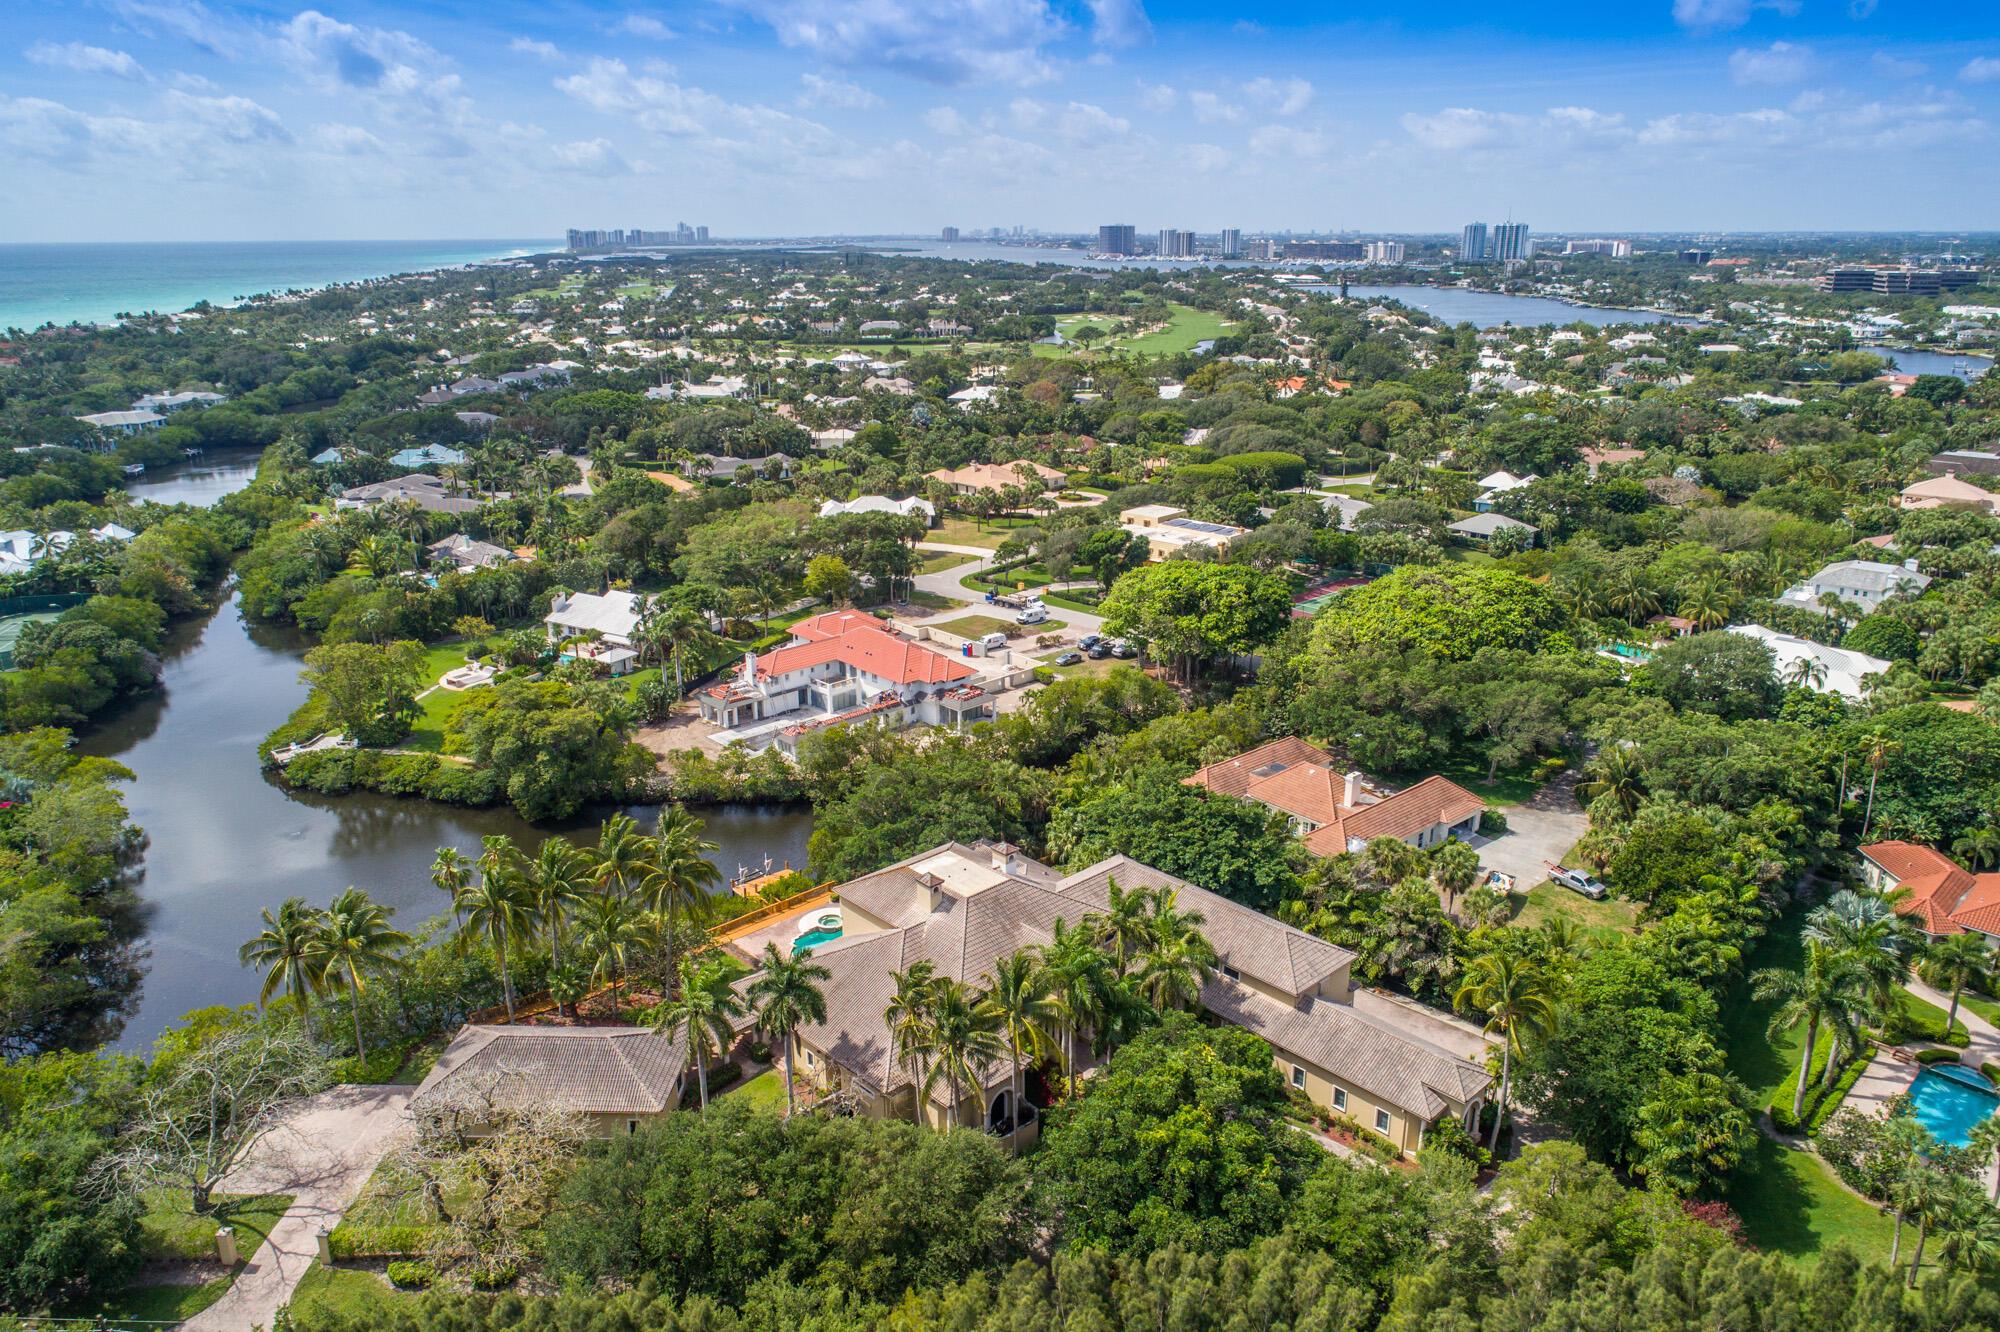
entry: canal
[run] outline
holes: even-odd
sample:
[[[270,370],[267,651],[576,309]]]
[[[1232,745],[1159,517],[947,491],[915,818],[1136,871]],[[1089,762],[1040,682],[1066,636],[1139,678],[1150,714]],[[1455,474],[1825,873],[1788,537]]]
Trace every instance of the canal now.
[[[213,615],[176,624],[163,650],[163,687],[127,706],[78,743],[83,752],[119,760],[137,775],[126,791],[131,816],[147,836],[138,891],[143,904],[141,943],[149,952],[139,1002],[121,1041],[128,1048],[144,1045],[191,1008],[253,1001],[259,981],[238,963],[237,948],[260,928],[259,913],[295,895],[320,904],[349,884],[396,908],[398,925],[413,929],[444,910],[444,897],[430,884],[430,865],[442,845],[477,854],[484,835],[506,833],[531,852],[552,832],[589,842],[609,808],[594,810],[568,825],[530,825],[506,809],[477,810],[369,795],[330,797],[287,791],[261,770],[255,746],[303,700],[298,674],[307,642],[296,632],[250,624],[232,594]],[[713,858],[726,878],[763,865],[804,867],[810,815],[803,810],[728,806],[698,810],[719,849]],[[211,460],[158,471],[130,488],[147,499],[207,503],[248,484],[255,459]],[[657,823],[658,806],[627,810],[645,825]]]

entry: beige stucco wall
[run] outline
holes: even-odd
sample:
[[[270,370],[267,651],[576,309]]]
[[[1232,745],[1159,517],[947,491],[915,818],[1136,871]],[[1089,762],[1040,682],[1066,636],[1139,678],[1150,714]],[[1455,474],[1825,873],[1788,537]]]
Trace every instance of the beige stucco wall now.
[[[1366,1129],[1380,1133],[1406,1154],[1413,1154],[1421,1146],[1423,1122],[1416,1114],[1391,1104],[1333,1076],[1309,1061],[1274,1046],[1274,1062],[1289,1085],[1293,1085],[1293,1069],[1303,1069],[1305,1076],[1303,1091],[1314,1104],[1345,1115]],[[1443,1117],[1463,1118],[1467,1107],[1463,1103],[1449,1102]],[[1377,1111],[1387,1111],[1390,1117],[1387,1131],[1377,1128]],[[1345,1093],[1345,1107],[1337,1104],[1336,1091]]]

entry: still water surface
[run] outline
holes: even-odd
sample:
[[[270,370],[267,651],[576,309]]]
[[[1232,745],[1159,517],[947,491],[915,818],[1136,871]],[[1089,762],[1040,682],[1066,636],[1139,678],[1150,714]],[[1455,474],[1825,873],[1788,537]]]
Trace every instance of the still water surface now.
[[[131,704],[78,743],[83,752],[115,758],[136,772],[126,796],[133,820],[148,834],[139,893],[144,903],[142,943],[151,953],[138,1007],[122,1039],[127,1047],[145,1044],[190,1008],[254,1000],[258,979],[238,964],[237,949],[260,928],[259,913],[296,894],[319,904],[352,883],[397,909],[397,924],[410,929],[444,910],[444,897],[431,885],[429,868],[441,845],[477,854],[482,836],[504,832],[531,852],[551,832],[591,842],[608,808],[593,810],[569,825],[530,825],[506,809],[476,810],[369,795],[330,797],[286,791],[262,771],[255,747],[305,696],[297,674],[307,644],[299,633],[247,623],[233,594],[212,616],[176,625],[165,648],[163,688]],[[803,867],[811,817],[804,811],[728,806],[698,811],[720,849],[713,858],[726,877],[771,863]],[[149,499],[213,503],[217,471],[237,467],[235,490],[248,482],[250,464],[206,462],[158,471],[144,482]],[[657,806],[628,810],[645,825],[657,822]]]

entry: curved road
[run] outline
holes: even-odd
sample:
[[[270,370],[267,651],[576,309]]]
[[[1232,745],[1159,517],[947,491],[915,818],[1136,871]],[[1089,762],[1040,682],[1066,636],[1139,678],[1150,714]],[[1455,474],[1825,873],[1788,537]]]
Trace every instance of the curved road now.
[[[944,551],[965,554],[971,557],[963,563],[936,572],[917,575],[913,581],[917,588],[936,595],[973,603],[975,610],[981,601],[981,594],[961,585],[960,580],[977,569],[991,556],[991,552],[979,548],[926,542],[919,542],[918,550]],[[1102,616],[1059,606],[1050,606],[1052,617],[1063,621],[1066,627],[1078,636],[1103,632]]]

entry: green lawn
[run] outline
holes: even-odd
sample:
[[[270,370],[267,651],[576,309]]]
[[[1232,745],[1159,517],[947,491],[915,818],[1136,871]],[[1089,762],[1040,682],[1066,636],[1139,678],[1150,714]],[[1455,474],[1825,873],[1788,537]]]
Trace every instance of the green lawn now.
[[[976,558],[959,552],[943,551],[927,551],[919,550],[917,554],[919,558],[917,568],[919,574],[933,573],[965,564]]]
[[[916,589],[909,594],[909,603],[933,610],[951,610],[960,608],[966,605],[965,601],[947,597],[921,589]]]
[[[101,1319],[111,1324],[134,1322],[177,1323],[191,1318],[219,1300],[229,1289],[234,1279],[233,1274],[197,1284],[156,1284],[128,1287],[98,1299],[74,1302],[56,1310],[59,1317],[81,1319]]]
[[[1475,761],[1451,764],[1439,769],[1443,775],[1494,805],[1508,806],[1522,803],[1533,797],[1543,784],[1531,775],[1538,765],[1531,765],[1524,771],[1514,772],[1502,771],[1488,784],[1486,764]]]
[[[302,1279],[290,1303],[293,1315],[305,1320],[309,1315],[342,1314],[357,1320],[373,1320],[388,1318],[406,1296],[398,1292],[379,1276],[369,1272],[327,1268],[315,1262]]]
[[[953,516],[942,520],[939,526],[927,533],[924,539],[941,544],[995,549],[1018,530],[1035,526],[1037,519],[998,517],[981,524],[972,518]]]
[[[1893,1235],[1893,1222],[1869,1203],[1848,1192],[1817,1157],[1802,1151],[1793,1151],[1759,1133],[1756,1146],[1734,1175],[1727,1200],[1742,1220],[1748,1240],[1760,1250],[1782,1253],[1808,1266],[1815,1265],[1827,1245],[1845,1239],[1864,1261],[1885,1261]]]
[[[1986,995],[1967,992],[1962,996],[1961,1007],[1970,1011],[1992,1024],[2000,1025],[2000,1003]]]
[[[1637,909],[1632,903],[1611,896],[1595,901],[1550,881],[1545,881],[1526,892],[1509,923],[1520,928],[1533,928],[1552,918],[1565,916],[1587,931],[1594,933],[1612,932],[1629,934],[1635,931]]]
[[[147,1197],[147,1209],[141,1218],[141,1248],[149,1259],[206,1261],[215,1255],[215,1231],[224,1224],[235,1228],[239,1255],[246,1258],[263,1242],[272,1226],[292,1203],[290,1195],[216,1196],[217,1210],[210,1214],[194,1214],[185,1195],[157,1192]]]
[[[776,1113],[784,1110],[785,1096],[782,1070],[773,1067],[724,1094],[740,1099],[752,1109]]]
[[[937,630],[967,638],[978,639],[989,633],[1010,633],[1020,627],[1009,621],[982,614],[971,614],[934,626]],[[1032,626],[1038,630],[1047,629],[1056,623],[1051,621],[1041,626]]]
[[[1169,321],[1163,326],[1141,334],[1131,335],[1132,317],[1107,313],[1089,313],[1061,316],[1057,321],[1057,330],[1069,338],[1077,328],[1090,324],[1113,335],[1085,352],[1076,347],[1034,343],[1032,353],[1041,357],[1068,357],[1114,350],[1142,356],[1176,355],[1192,351],[1198,342],[1219,337],[1233,329],[1235,325],[1214,313],[1175,303]]]

